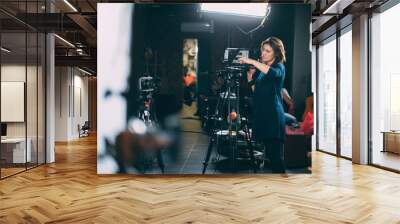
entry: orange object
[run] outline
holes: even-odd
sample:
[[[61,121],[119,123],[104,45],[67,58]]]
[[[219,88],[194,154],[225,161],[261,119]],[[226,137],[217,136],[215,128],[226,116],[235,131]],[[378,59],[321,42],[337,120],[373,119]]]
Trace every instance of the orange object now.
[[[185,76],[184,75],[183,79],[185,87],[186,87],[190,86],[194,84],[196,80],[196,76],[192,75],[193,74],[189,74]]]
[[[230,114],[230,119],[233,121],[237,119],[237,113],[234,111],[233,110]]]

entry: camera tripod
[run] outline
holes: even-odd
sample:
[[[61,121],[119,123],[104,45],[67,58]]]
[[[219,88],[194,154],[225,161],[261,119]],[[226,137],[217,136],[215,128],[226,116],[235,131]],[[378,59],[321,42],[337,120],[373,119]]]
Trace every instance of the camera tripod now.
[[[244,136],[249,150],[251,164],[255,173],[257,170],[257,165],[255,160],[253,144],[251,138],[249,131],[247,119],[245,117],[241,117],[239,108],[240,106],[239,101],[239,85],[240,71],[231,70],[227,72],[225,81],[226,81],[227,92],[220,91],[220,98],[218,98],[214,116],[209,117],[214,123],[211,133],[210,140],[205,158],[203,164],[202,174],[205,174],[213,148],[214,144],[218,146],[221,145],[219,136],[223,134],[222,131],[223,113],[225,108],[227,108],[227,113],[226,111],[228,127],[227,137],[228,137],[230,153],[229,154],[231,171],[236,172],[236,166],[238,150],[238,138],[240,129],[244,130]],[[235,102],[231,102],[231,98]]]
[[[152,127],[156,126],[158,121],[157,120],[156,114],[154,111],[154,103],[151,94],[145,96],[141,96],[141,97],[138,110],[138,118],[144,122],[147,128],[148,127]],[[157,157],[157,162],[160,169],[163,174],[165,170],[165,166],[163,160],[162,153],[160,149],[157,149],[156,155]],[[143,167],[143,173],[145,170],[144,165]]]

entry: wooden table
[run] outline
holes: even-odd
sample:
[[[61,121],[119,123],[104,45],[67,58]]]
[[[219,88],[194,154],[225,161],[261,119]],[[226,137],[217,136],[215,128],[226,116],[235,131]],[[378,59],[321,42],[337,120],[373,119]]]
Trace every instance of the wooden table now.
[[[400,154],[400,131],[384,131],[380,133],[383,133],[383,148],[382,152],[390,152],[398,154]]]
[[[31,156],[32,158],[31,149],[31,145],[32,143],[30,138],[24,139],[26,138],[7,138],[5,139],[1,139],[2,154],[2,158],[1,159],[5,160],[6,163],[22,163],[31,162]],[[26,143],[27,141],[27,147],[25,147]]]

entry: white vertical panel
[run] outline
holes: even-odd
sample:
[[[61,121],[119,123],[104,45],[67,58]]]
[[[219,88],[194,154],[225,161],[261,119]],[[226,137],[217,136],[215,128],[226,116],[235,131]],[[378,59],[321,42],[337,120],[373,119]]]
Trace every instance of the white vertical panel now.
[[[25,91],[24,82],[1,82],[1,122],[24,122],[24,101],[25,97],[24,95]]]
[[[97,15],[98,29],[97,41],[98,51],[97,57],[98,79],[97,111],[98,119],[98,129],[97,133],[98,137],[98,155],[105,153],[105,140],[106,138],[113,143],[116,136],[121,130],[125,129],[126,111],[127,105],[125,99],[119,94],[127,88],[127,81],[130,69],[130,53],[131,33],[133,9],[134,4],[109,4],[98,4],[98,11]],[[107,169],[103,163],[98,161],[98,173],[105,173],[114,172],[110,169]],[[112,92],[111,96],[105,98],[105,92]]]

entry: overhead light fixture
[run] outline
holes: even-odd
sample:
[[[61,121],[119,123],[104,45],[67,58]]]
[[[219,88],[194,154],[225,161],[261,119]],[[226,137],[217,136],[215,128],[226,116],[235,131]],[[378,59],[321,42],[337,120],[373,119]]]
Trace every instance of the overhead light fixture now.
[[[78,12],[78,11],[68,0],[64,0],[64,1],[74,12]]]
[[[81,48],[77,48],[76,50],[77,54],[82,56],[86,55],[87,56],[88,55],[87,52],[86,52]]]
[[[66,44],[72,47],[72,48],[76,48],[75,45],[74,45],[70,42],[60,36],[56,34],[53,35],[62,41]]]
[[[334,10],[335,8],[336,6],[337,8],[338,3],[342,0],[336,0],[335,2],[326,9],[324,10],[322,14],[340,14],[336,11],[339,11],[337,9],[335,10],[333,11],[335,12],[331,12],[333,8]]]
[[[1,51],[3,51],[7,53],[10,53],[12,51],[4,47],[1,47]]]
[[[263,17],[266,15],[268,3],[201,3],[201,11],[208,12],[226,13],[231,14],[243,16],[254,17]]]
[[[84,47],[83,43],[79,42],[75,42],[74,44],[78,47],[80,48]]]
[[[79,70],[84,73],[90,76],[94,75],[93,74],[85,70],[78,67],[78,71]]]

